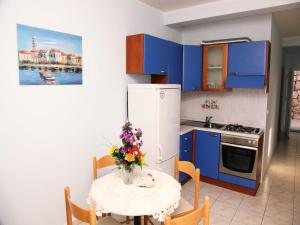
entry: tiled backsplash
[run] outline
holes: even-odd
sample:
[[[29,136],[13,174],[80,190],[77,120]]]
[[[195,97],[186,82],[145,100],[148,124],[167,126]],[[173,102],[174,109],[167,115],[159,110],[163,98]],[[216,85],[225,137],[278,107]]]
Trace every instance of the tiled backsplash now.
[[[239,123],[244,125],[253,126],[264,128],[266,123],[267,103],[267,95],[264,90],[258,89],[234,89],[229,92],[209,93],[211,92],[194,92],[182,93],[181,115],[181,119],[186,119],[199,120],[204,121],[206,116],[213,116],[212,122],[227,123]],[[218,102],[219,109],[208,109],[201,107],[207,100],[212,100]]]

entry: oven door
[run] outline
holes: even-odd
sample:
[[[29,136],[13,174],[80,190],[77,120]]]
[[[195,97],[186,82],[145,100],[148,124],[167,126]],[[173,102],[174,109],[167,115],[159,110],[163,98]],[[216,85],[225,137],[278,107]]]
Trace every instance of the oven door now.
[[[256,180],[257,158],[258,153],[257,148],[227,143],[222,142],[221,144],[220,153],[220,159],[219,172],[241,177],[253,180]]]

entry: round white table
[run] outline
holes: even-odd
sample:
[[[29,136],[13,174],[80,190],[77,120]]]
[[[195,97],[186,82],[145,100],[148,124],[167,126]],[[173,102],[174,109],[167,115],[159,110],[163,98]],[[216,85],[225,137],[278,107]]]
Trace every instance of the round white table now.
[[[89,193],[88,203],[96,208],[96,213],[99,217],[104,213],[110,213],[127,216],[133,216],[135,225],[141,225],[141,216],[147,215],[151,215],[160,222],[164,221],[166,215],[170,215],[178,207],[181,195],[181,185],[171,176],[165,173],[155,170],[145,169],[141,170],[137,168],[134,173],[134,180],[132,185],[125,185],[122,179],[122,174],[120,170],[116,170],[111,173],[96,179],[93,183]],[[149,172],[155,180],[155,184],[152,188],[140,187],[138,186],[143,176],[147,176]]]

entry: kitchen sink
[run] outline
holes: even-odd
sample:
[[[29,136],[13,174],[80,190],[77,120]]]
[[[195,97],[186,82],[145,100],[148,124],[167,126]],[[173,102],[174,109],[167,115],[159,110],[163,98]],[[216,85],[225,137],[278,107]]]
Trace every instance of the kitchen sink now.
[[[224,124],[212,123],[210,125],[206,124],[205,123],[204,127],[216,129],[220,129],[224,127],[225,125]]]
[[[200,127],[207,128],[220,129],[224,127],[225,126],[224,124],[214,123],[210,123],[210,127],[207,123],[201,121],[187,120],[183,122],[181,122],[181,125],[185,125],[189,126]]]

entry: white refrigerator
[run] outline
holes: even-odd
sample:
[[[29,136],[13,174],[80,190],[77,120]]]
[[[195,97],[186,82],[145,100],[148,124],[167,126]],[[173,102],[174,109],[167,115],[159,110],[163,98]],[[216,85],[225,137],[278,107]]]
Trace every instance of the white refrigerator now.
[[[181,87],[180,85],[170,84],[128,84],[128,119],[134,125],[132,127],[141,128],[143,132],[143,141],[144,143],[141,149],[145,154],[145,163],[151,168],[156,168],[173,176],[174,172],[175,157],[179,154],[180,117],[180,109]]]

